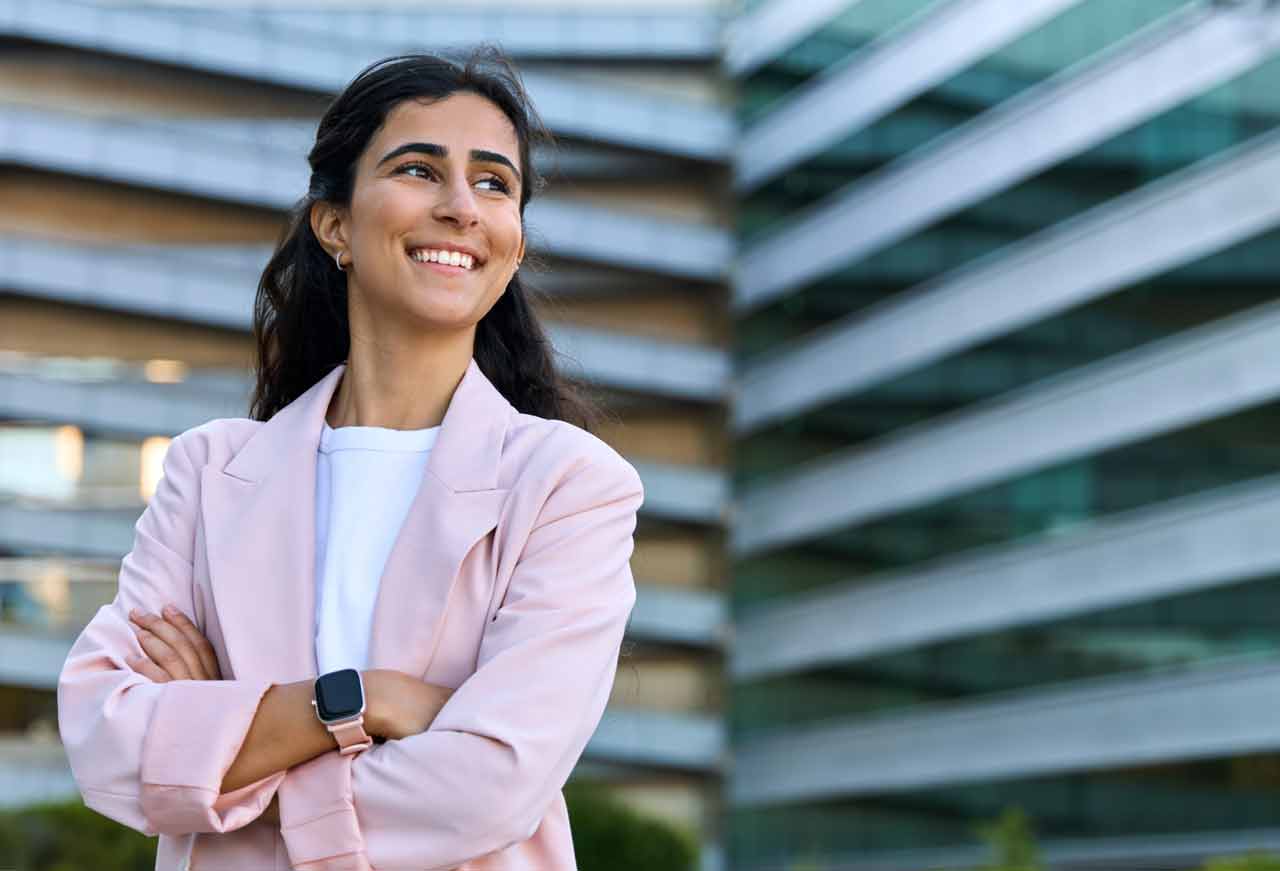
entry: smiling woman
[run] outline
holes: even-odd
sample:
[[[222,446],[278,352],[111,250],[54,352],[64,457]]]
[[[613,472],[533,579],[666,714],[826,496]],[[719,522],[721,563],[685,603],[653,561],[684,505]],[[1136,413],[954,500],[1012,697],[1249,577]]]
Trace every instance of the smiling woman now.
[[[393,108],[355,166],[355,181],[349,203],[315,202],[310,213],[311,230],[346,273],[352,343],[392,341],[421,367],[437,368],[435,357],[473,346],[472,330],[506,290],[525,252],[520,210],[519,138],[509,117],[489,99],[473,93],[456,93],[439,100],[406,100]],[[340,389],[333,425],[354,424],[360,416],[349,390]],[[358,360],[350,369],[356,378],[361,371]],[[380,354],[370,354],[370,362],[386,359]],[[407,379],[416,373],[397,367]]]
[[[539,182],[528,158],[541,127],[512,69],[487,51],[462,64],[428,54],[393,57],[364,69],[334,101],[322,119],[309,158],[312,179],[260,281],[253,320],[260,358],[250,418],[213,420],[175,437],[120,574],[118,595],[85,627],[66,660],[58,687],[59,730],[87,806],[160,840],[156,868],[365,871],[375,868],[572,871],[576,865],[562,788],[605,711],[635,590],[629,563],[643,488],[634,467],[588,430],[594,410],[560,375],[518,275],[525,253],[524,209]]]
[[[319,127],[309,159],[312,167],[310,190],[293,211],[290,227],[260,281],[254,330],[259,342],[260,373],[252,405],[253,417],[264,421],[316,381],[337,361],[351,360],[338,392],[331,424],[379,421],[388,426],[408,429],[440,422],[446,388],[438,384],[440,371],[460,372],[458,362],[473,354],[481,370],[518,409],[591,429],[598,413],[580,393],[557,375],[545,334],[535,317],[517,268],[525,256],[524,208],[543,183],[529,161],[534,144],[551,142],[510,64],[495,50],[482,48],[461,65],[426,54],[389,58],[368,68],[335,100]],[[420,397],[408,419],[387,419],[387,409],[369,408],[368,399],[370,382],[394,385],[396,395]],[[290,354],[306,345],[313,353]],[[455,365],[440,367],[441,355]]]

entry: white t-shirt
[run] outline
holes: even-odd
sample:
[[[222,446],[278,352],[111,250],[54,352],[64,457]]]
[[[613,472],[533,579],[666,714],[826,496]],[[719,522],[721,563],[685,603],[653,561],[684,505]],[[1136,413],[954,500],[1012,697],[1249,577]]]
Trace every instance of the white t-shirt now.
[[[442,427],[412,430],[351,426],[334,429],[324,422],[317,458],[316,499],[317,583],[315,643],[318,675],[342,668],[366,668],[374,606],[382,571],[419,487],[431,449]]]

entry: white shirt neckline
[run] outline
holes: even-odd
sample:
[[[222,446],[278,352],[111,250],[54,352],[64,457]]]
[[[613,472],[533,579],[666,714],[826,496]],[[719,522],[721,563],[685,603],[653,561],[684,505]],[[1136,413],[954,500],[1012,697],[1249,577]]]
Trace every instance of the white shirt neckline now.
[[[324,421],[318,451],[327,454],[347,450],[357,450],[391,452],[423,452],[431,449],[443,425],[422,429],[402,430],[371,426],[344,426],[335,429]]]

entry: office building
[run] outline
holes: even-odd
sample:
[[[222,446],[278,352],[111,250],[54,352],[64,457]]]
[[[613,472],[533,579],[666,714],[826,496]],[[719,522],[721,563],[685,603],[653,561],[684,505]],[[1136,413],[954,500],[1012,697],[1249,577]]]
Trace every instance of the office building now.
[[[735,23],[727,63],[739,86],[740,136],[733,165],[739,247],[734,272],[732,615],[728,853],[735,871],[791,868],[872,869],[958,868],[985,861],[973,829],[1016,806],[1031,818],[1046,860],[1056,867],[1197,868],[1206,857],[1280,846],[1275,794],[1280,774],[1280,636],[1276,551],[1280,309],[1275,303],[1280,262],[1280,5],[1262,2],[1051,0],[863,3],[761,4]]]

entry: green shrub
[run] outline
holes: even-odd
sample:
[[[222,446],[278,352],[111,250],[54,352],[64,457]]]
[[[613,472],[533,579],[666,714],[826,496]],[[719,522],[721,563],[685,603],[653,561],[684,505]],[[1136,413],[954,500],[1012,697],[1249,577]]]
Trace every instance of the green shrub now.
[[[22,871],[154,871],[157,842],[90,810],[78,800],[0,812],[0,868]],[[697,854],[694,839],[670,826],[632,811],[599,788],[575,784],[566,789],[576,850],[581,871],[691,871]]]
[[[156,841],[119,824],[87,808],[78,800],[70,802],[38,805],[0,813],[0,852],[5,868],[13,867],[20,871],[153,871],[156,859]]]
[[[1203,871],[1280,871],[1280,858],[1272,854],[1258,852],[1240,856],[1218,858],[1209,860],[1204,867]]]
[[[580,871],[691,871],[694,867],[697,855],[696,842],[691,836],[666,823],[635,812],[610,795],[603,787],[574,783],[565,790],[574,840],[575,850]]]
[[[998,819],[978,827],[978,835],[990,847],[996,863],[983,871],[1039,871],[1043,868],[1031,820],[1021,808],[1011,807],[1006,809]]]
[[[978,830],[980,837],[989,845],[997,863],[980,871],[1039,871],[1043,869],[1033,828],[1029,818],[1020,808],[1007,808],[1000,818],[980,826]],[[1209,859],[1199,871],[1280,871],[1280,857],[1262,852],[1252,852],[1244,855]]]

